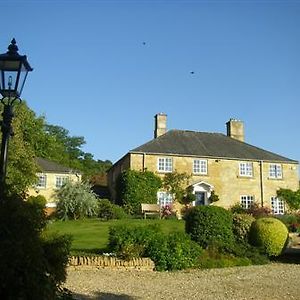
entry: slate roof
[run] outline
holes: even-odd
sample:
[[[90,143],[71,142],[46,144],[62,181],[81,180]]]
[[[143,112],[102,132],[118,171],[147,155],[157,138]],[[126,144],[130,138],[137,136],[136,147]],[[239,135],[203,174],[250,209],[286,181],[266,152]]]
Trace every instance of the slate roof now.
[[[181,130],[171,130],[164,134],[130,151],[130,153],[164,154],[190,156],[236,159],[249,160],[257,160],[278,162],[299,163],[296,161],[276,154],[237,140],[220,133],[214,133],[200,132]]]
[[[43,172],[58,173],[73,173],[73,170],[67,167],[61,165],[57,163],[44,158],[42,158],[36,157],[35,159],[38,165]]]

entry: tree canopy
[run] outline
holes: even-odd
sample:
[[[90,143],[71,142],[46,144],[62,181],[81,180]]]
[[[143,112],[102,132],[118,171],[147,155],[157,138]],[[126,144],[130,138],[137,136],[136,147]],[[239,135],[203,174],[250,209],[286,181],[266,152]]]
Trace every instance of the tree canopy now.
[[[7,179],[8,191],[20,194],[26,192],[29,186],[35,183],[37,179],[36,174],[38,170],[34,157],[41,157],[51,160],[78,171],[82,172],[84,179],[89,180],[94,176],[104,172],[113,164],[108,160],[95,160],[91,153],[87,153],[82,150],[83,145],[86,143],[84,137],[80,136],[74,136],[70,135],[69,131],[61,126],[48,124],[44,116],[37,116],[34,111],[27,106],[26,102],[15,104],[14,109],[13,129],[14,134],[10,141],[8,158]],[[3,111],[3,107],[1,104],[0,111]]]

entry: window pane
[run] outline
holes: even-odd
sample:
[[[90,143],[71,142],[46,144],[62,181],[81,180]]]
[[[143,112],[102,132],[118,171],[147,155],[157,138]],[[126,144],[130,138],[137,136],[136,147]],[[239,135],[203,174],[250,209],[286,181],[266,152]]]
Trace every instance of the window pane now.
[[[207,174],[207,161],[205,160],[194,160],[193,165],[193,173],[198,174]]]
[[[240,163],[240,176],[247,176],[251,177],[253,173],[252,168],[252,163],[250,162],[246,162],[248,163]]]
[[[68,181],[68,177],[62,176],[57,176],[56,179],[56,188],[60,188],[61,187]]]
[[[271,196],[271,201],[272,213],[275,214],[284,214],[284,202],[283,200],[278,198],[274,196],[272,198]]]
[[[241,206],[245,209],[247,209],[251,208],[252,205],[254,201],[254,197],[252,196],[246,195],[242,195],[244,196],[240,196],[240,202]]]
[[[158,192],[158,204],[162,207],[166,206],[167,205],[171,205],[173,201],[172,196],[170,193],[164,192]]]
[[[158,161],[158,171],[165,172],[172,172],[173,167],[172,164],[172,158],[159,158]]]
[[[38,180],[37,187],[42,188],[46,188],[46,175],[42,174],[38,175]]]

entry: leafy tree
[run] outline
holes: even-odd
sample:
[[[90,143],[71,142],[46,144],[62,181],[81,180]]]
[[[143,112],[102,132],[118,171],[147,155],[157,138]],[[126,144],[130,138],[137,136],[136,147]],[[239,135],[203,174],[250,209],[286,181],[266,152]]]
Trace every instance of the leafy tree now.
[[[67,182],[56,192],[56,196],[58,200],[57,205],[57,213],[58,217],[64,220],[69,219],[76,219],[88,217],[96,216],[98,212],[98,201],[95,194],[92,192],[91,187],[88,183],[84,182]]]
[[[289,208],[293,210],[297,210],[300,209],[300,189],[296,190],[298,191],[293,191],[289,189],[282,189],[282,188],[277,191],[277,196],[282,199],[288,204]]]
[[[141,203],[157,203],[157,193],[162,184],[162,182],[160,178],[152,172],[148,171],[143,172],[134,170],[126,170],[120,174],[117,183],[117,204],[124,206],[125,211],[130,214],[136,214],[140,213]]]
[[[82,172],[85,179],[89,179],[98,174],[105,172],[111,165],[110,161],[95,160],[92,154],[86,153],[81,149],[85,142],[84,138],[80,136],[70,136],[69,131],[60,126],[47,124],[44,116],[37,116],[27,105],[25,102],[15,104],[14,111],[15,115],[12,126],[14,134],[10,141],[8,158],[7,179],[8,190],[12,193],[25,194],[28,188],[34,184],[37,180],[36,174],[38,170],[34,157],[39,157],[46,158]],[[3,105],[0,103],[0,112],[3,111]]]
[[[21,194],[25,192],[29,186],[36,182],[36,178],[37,166],[34,160],[35,152],[35,148],[39,145],[38,141],[43,134],[43,118],[37,118],[34,112],[27,108],[26,103],[22,102],[15,105],[15,117],[12,125],[14,134],[10,141],[8,159],[7,177],[6,182],[10,193],[16,193]]]
[[[92,154],[84,152],[81,148],[86,143],[83,136],[70,136],[69,131],[61,126],[46,124],[45,129],[46,133],[54,140],[54,146],[52,150],[47,153],[46,158],[50,159],[69,167],[81,171],[83,174],[83,179],[87,180],[91,180],[94,175],[98,175],[105,172],[112,164],[110,161],[95,160]]]
[[[182,173],[174,172],[173,173],[169,173],[165,175],[163,182],[163,187],[171,194],[175,196],[175,200],[182,204],[187,205],[193,201],[195,200],[195,196],[190,188],[187,188],[191,176],[186,173]]]

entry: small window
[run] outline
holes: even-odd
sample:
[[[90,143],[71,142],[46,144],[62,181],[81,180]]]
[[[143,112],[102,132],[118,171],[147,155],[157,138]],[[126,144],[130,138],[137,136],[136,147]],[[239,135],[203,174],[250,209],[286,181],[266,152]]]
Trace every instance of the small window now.
[[[56,176],[56,185],[55,183],[56,188],[60,188],[68,181],[68,177],[64,176]]]
[[[253,176],[253,166],[251,162],[241,162],[239,166],[239,172],[240,176],[251,177]]]
[[[282,168],[281,164],[270,164],[269,167],[269,177],[273,179],[281,179],[282,177]]]
[[[158,200],[158,203],[161,207],[165,207],[167,205],[171,205],[173,201],[173,198],[171,194],[167,192],[158,192],[157,196]]]
[[[207,160],[201,160],[197,159],[193,161],[193,173],[196,174],[202,174],[206,175],[207,173]]]
[[[244,195],[240,196],[240,203],[242,207],[242,208],[246,209],[250,209],[254,202],[254,197],[249,195]]]
[[[159,158],[158,161],[158,171],[161,172],[172,172],[173,168],[173,165],[172,158]]]
[[[284,214],[285,209],[284,206],[284,201],[281,199],[274,196],[272,196],[271,199],[271,204],[272,212],[273,214],[277,214],[281,215]]]
[[[38,188],[46,188],[47,182],[47,176],[44,174],[39,174],[37,175],[38,177],[38,182],[36,186]]]

